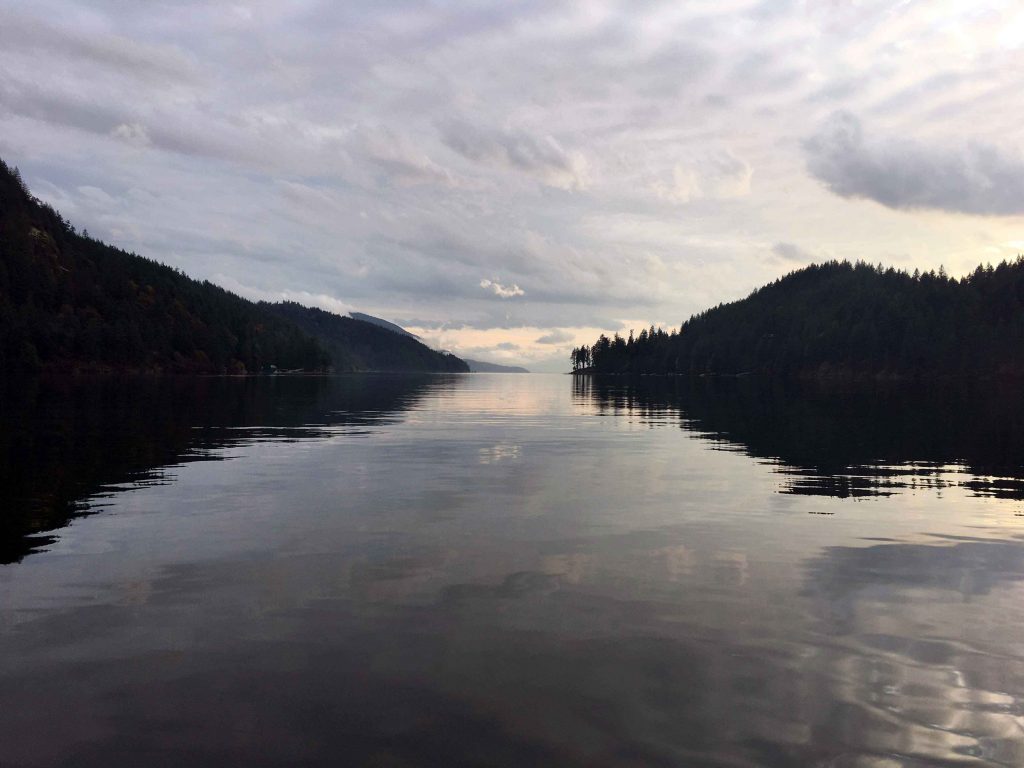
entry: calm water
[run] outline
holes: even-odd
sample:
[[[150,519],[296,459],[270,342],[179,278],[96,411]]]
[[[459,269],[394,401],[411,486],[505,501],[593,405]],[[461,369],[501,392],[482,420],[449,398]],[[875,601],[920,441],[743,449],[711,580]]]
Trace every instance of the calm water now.
[[[163,381],[9,386],[1,395],[0,766],[457,766],[904,766],[1024,764],[1024,408],[1015,392],[922,390],[857,393],[787,390],[757,384],[481,375],[440,377]]]

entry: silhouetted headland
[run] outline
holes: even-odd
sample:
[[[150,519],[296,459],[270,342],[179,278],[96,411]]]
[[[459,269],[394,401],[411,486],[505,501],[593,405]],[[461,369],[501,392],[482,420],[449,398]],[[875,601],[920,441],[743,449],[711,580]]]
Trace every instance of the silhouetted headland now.
[[[694,316],[670,332],[652,327],[628,338],[601,336],[592,346],[573,349],[571,359],[575,373],[628,373],[739,376],[750,374],[805,378],[866,379],[903,379],[940,376],[978,378],[1024,376],[1024,256],[1015,261],[981,267],[961,279],[952,279],[943,272],[909,273],[864,263],[834,262],[808,266],[759,289],[743,300],[720,305]]]

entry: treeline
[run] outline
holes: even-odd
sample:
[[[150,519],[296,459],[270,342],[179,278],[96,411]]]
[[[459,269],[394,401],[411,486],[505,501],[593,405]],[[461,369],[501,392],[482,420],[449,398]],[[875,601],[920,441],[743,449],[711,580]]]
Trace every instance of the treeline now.
[[[197,281],[173,268],[105,244],[73,228],[56,210],[32,196],[17,171],[0,161],[0,373],[95,371],[134,371],[188,373],[255,373],[270,370],[403,370],[442,371],[458,369],[457,358],[436,353],[420,343],[381,330],[369,324],[295,306],[278,307],[253,303],[206,281]],[[345,329],[333,335],[314,332],[311,325]],[[323,315],[336,319],[323,322]]]
[[[738,375],[753,373],[791,377],[909,377],[925,375],[1024,376],[1024,257],[1014,261],[979,267],[963,279],[952,279],[943,272],[910,273],[864,263],[830,262],[801,269],[759,289],[741,301],[720,305],[694,316],[670,333],[653,327],[627,337],[602,335],[593,345],[573,349],[571,356],[572,370],[602,373],[649,373],[703,375]]]

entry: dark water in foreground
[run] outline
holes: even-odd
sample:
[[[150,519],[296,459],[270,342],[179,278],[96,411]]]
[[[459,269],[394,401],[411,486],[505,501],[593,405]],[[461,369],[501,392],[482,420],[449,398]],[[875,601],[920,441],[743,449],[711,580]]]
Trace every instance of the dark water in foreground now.
[[[661,379],[577,380],[562,376],[461,376],[25,384],[2,391],[0,416],[0,766],[416,766],[916,766],[1024,764],[1024,409],[1015,393],[922,390],[862,394],[788,391],[747,382],[716,386]]]

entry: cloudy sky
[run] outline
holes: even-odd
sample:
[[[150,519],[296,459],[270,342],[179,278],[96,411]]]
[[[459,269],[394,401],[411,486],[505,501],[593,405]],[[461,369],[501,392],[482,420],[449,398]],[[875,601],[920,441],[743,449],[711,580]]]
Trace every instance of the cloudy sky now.
[[[254,298],[287,298],[340,311],[354,309],[390,319],[459,354],[564,371],[570,347],[606,332],[653,324],[677,325],[693,312],[727,301],[810,261],[843,258],[960,272],[1024,252],[1024,8],[1020,2],[860,0],[665,2],[343,2],[320,0],[236,3],[207,0],[0,0],[0,156],[19,167],[34,192],[91,234]]]

